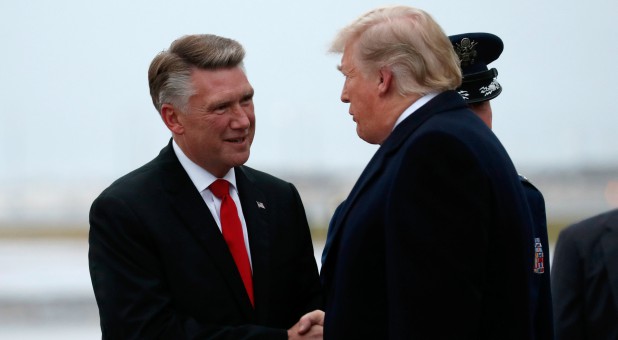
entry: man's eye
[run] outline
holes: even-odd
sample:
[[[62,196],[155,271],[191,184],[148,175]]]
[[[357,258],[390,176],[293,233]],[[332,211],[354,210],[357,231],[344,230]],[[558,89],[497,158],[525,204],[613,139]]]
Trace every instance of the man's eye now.
[[[226,104],[221,106],[218,106],[214,108],[213,112],[217,114],[222,114],[226,112],[227,108]]]

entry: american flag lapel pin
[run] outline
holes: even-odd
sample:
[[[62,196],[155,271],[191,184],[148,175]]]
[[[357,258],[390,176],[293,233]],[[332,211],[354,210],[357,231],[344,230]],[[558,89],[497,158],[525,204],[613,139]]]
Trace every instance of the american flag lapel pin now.
[[[258,208],[265,209],[266,209],[264,204],[262,202],[256,201]]]

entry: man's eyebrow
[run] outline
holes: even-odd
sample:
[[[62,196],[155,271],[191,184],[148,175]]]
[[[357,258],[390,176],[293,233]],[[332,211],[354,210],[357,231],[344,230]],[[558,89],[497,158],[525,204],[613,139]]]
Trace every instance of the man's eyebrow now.
[[[204,111],[212,111],[220,107],[225,107],[231,105],[234,101],[235,103],[235,99],[231,99],[226,98],[214,101],[209,105],[205,105],[200,108]],[[243,95],[240,98],[241,101],[250,100],[254,97],[254,91],[253,89],[249,91],[248,91]]]
[[[343,74],[342,66],[341,65],[337,65],[336,67],[338,71],[342,72]]]
[[[205,104],[202,106],[205,111],[212,111],[218,108],[223,107],[229,106],[231,103],[233,101],[227,98],[221,98],[213,101],[211,103]]]
[[[253,89],[251,90],[246,92],[242,97],[243,100],[252,99],[254,96],[254,91]]]

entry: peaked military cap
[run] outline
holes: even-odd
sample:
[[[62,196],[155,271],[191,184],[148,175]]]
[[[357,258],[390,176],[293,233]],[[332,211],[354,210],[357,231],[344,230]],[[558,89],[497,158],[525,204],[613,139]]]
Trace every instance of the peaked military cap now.
[[[503,50],[503,43],[501,39],[495,35],[488,33],[467,33],[448,36],[459,58],[463,76],[462,86],[456,90],[462,95],[468,104],[476,103],[486,101],[497,97],[503,89],[497,80],[498,71],[494,68],[488,69],[488,65],[499,57]]]

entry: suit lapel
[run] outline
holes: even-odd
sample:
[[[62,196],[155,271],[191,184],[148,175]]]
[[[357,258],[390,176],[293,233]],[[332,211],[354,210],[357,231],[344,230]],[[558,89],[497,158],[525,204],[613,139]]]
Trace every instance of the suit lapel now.
[[[618,308],[618,210],[615,210],[610,213],[608,218],[605,222],[605,232],[601,238],[601,242],[607,271],[608,271],[609,289],[612,291],[616,308]]]
[[[456,91],[447,91],[440,94],[428,102],[399,124],[380,147],[376,152],[359,178],[345,202],[337,219],[332,225],[334,229],[330,234],[333,239],[329,251],[331,254],[338,246],[338,241],[341,228],[350,212],[350,206],[351,208],[359,195],[369,184],[374,182],[373,178],[378,175],[383,167],[386,163],[389,156],[397,151],[401,146],[412,134],[421,125],[430,117],[440,112],[467,107],[461,96]],[[328,253],[323,264],[328,269]]]
[[[268,209],[270,205],[264,194],[256,185],[255,180],[248,168],[243,166],[235,168],[236,180],[241,204],[247,227],[249,239],[252,263],[254,292],[256,311],[259,315],[268,315],[268,303],[266,303],[270,285],[269,264],[271,244],[270,243],[271,238],[269,234],[269,214],[274,213]]]
[[[212,261],[219,270],[222,278],[227,282],[238,301],[239,308],[249,320],[253,320],[253,311],[243,283],[232,256],[214,219],[204,201],[175,155],[170,143],[161,153],[160,157],[163,161],[163,182],[170,198],[170,203],[184,224],[203,245],[205,250],[210,256]]]

